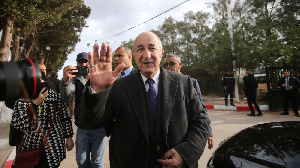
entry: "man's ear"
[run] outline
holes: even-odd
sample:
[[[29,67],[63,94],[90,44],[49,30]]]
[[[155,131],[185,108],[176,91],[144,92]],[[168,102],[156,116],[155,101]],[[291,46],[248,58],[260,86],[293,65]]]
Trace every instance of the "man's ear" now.
[[[179,66],[181,70],[182,64],[183,63],[179,63]]]
[[[163,57],[164,51],[162,48],[161,59]]]

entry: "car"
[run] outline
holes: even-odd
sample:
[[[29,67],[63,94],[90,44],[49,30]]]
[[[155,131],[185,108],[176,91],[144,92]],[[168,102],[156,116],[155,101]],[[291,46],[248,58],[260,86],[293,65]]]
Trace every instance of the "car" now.
[[[245,129],[230,137],[221,142],[209,160],[207,164],[207,168],[300,168],[300,121],[286,121],[284,122],[275,122],[259,124]]]

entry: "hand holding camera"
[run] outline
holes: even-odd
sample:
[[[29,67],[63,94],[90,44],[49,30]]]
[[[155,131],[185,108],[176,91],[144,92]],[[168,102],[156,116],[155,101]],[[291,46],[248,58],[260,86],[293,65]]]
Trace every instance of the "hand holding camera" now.
[[[88,67],[86,66],[77,66],[75,67],[71,65],[64,67],[63,72],[63,78],[62,80],[64,84],[68,83],[71,79],[72,78],[78,76],[84,76],[88,74]]]

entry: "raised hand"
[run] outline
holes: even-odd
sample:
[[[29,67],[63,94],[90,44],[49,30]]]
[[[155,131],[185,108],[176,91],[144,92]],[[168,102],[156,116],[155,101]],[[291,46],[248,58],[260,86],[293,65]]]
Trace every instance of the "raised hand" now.
[[[66,84],[67,83],[72,79],[70,78],[76,77],[76,75],[72,75],[72,73],[77,72],[79,71],[76,69],[77,68],[71,65],[67,65],[69,66],[64,67],[63,72],[63,77],[62,82]]]
[[[123,63],[117,66],[113,72],[112,69],[112,50],[111,46],[105,46],[107,45],[103,42],[101,47],[100,54],[99,56],[99,46],[98,44],[94,44],[94,48],[93,55],[90,51],[88,54],[89,62],[89,66],[90,80],[92,89],[96,92],[99,92],[107,88],[112,85],[114,81],[115,81],[122,70],[125,66]]]

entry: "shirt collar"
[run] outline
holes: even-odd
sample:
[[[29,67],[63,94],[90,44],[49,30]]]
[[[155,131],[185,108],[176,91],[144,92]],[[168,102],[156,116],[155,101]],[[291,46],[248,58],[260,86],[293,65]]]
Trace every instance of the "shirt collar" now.
[[[133,66],[130,67],[123,71],[125,74],[125,76],[129,75],[131,73]]]
[[[157,86],[159,82],[160,68],[156,75],[152,78]],[[143,80],[144,84],[145,84],[145,83],[148,78],[145,77],[145,76],[141,74],[141,76]]]

